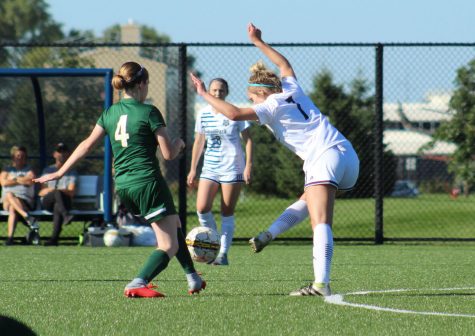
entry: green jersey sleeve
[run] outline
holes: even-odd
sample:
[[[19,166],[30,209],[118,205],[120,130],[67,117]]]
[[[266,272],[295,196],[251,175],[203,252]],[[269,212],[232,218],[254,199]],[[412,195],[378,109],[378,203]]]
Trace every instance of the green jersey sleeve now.
[[[104,115],[105,111],[103,111],[97,121],[96,124],[100,126],[104,129],[106,129],[104,122]]]
[[[149,119],[150,130],[151,128],[152,132],[155,132],[158,128],[165,127],[166,127],[166,125],[163,117],[160,111],[154,106],[153,107],[150,112]]]

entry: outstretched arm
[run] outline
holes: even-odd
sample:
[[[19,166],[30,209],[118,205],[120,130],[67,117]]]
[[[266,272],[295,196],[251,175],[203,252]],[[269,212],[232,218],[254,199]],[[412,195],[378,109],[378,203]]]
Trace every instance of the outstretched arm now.
[[[203,81],[192,73],[190,73],[191,80],[196,89],[198,94],[204,98],[215,110],[224,115],[229,119],[234,120],[251,120],[256,121],[258,120],[257,116],[255,112],[252,108],[240,108],[225,101],[215,97],[209,93],[207,91]]]
[[[296,77],[292,67],[288,60],[281,54],[274,49],[262,40],[261,35],[262,35],[261,30],[256,27],[250,22],[248,25],[248,35],[250,40],[255,46],[261,50],[261,52],[269,58],[271,62],[275,64],[279,69],[281,77]]]
[[[59,170],[53,173],[47,174],[35,179],[34,178],[34,182],[40,183],[44,183],[53,180],[60,179],[72,166],[86,155],[98,142],[104,135],[105,133],[104,129],[100,126],[96,124],[94,128],[89,137],[82,141],[63,165]]]

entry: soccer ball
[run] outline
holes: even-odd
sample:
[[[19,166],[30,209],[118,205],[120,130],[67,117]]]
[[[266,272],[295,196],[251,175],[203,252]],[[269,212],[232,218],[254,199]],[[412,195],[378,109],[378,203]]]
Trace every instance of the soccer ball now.
[[[124,239],[120,233],[119,230],[115,229],[108,229],[104,234],[103,241],[104,239],[104,245],[108,247],[112,247],[123,246],[125,245]]]
[[[206,227],[200,226],[192,229],[188,234],[186,238],[186,242],[189,251],[193,260],[197,262],[201,262],[206,263],[213,261],[216,257],[219,251],[220,247],[220,237],[218,233],[213,229]]]

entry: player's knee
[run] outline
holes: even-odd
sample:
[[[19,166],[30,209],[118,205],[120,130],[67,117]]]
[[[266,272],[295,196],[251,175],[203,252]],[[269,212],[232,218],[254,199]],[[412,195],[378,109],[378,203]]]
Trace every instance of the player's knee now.
[[[168,254],[169,257],[171,258],[176,255],[176,254],[178,251],[178,243],[166,242],[159,244],[158,248]]]

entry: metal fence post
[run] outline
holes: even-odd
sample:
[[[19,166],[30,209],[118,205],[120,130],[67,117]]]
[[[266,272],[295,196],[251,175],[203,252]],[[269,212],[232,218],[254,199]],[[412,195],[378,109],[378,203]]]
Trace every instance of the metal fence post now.
[[[383,150],[383,70],[383,44],[376,44],[375,75],[375,134],[374,159],[375,165],[374,169],[375,175],[374,187],[375,203],[375,244],[382,244],[384,239],[383,230]]]
[[[187,48],[186,44],[181,44],[179,47],[179,66],[178,73],[179,77],[178,81],[179,103],[179,109],[181,116],[181,121],[180,136],[185,142],[187,138]],[[182,155],[179,162],[179,208],[178,210],[183,232],[186,233],[187,198],[187,191],[186,178],[187,174],[186,169],[186,155]]]
[[[113,189],[112,166],[112,159],[113,155],[109,136],[107,134],[104,138],[104,179],[103,183],[104,191],[104,219],[105,223],[112,223],[113,215],[112,213],[113,209],[112,202],[113,204]],[[110,68],[106,73],[104,77],[104,86],[105,94],[104,109],[108,109],[112,105],[113,101],[113,97],[112,82],[113,72]]]

